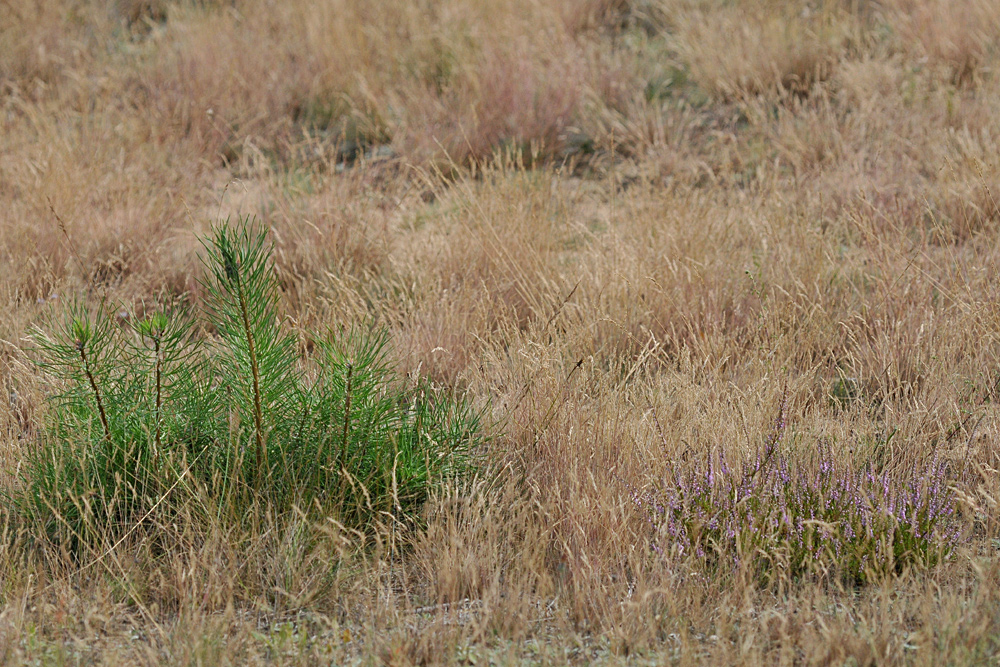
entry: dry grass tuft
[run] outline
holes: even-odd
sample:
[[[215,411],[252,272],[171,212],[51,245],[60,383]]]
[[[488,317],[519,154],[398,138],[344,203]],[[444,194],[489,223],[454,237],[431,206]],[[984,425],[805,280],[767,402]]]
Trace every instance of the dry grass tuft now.
[[[694,3],[675,17],[677,51],[690,70],[692,79],[712,95],[724,99],[736,99],[763,94],[771,96],[784,92],[807,94],[815,83],[823,81],[832,75],[853,34],[859,30],[859,18],[837,2],[821,2],[814,6],[778,1],[732,3]]]
[[[960,86],[980,79],[981,69],[996,51],[1000,37],[1000,12],[994,3],[977,0],[962,0],[958,2],[914,2],[910,0],[894,0],[886,4],[892,13],[891,20],[898,31],[898,38],[904,49],[919,52],[929,66],[945,68],[952,83]]]

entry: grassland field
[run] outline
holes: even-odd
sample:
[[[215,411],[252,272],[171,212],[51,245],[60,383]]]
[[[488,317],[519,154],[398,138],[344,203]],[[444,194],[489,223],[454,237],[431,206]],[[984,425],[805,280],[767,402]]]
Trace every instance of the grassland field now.
[[[7,665],[934,665],[1000,665],[1000,2],[984,0],[0,0],[0,664]],[[203,240],[220,220],[250,216],[269,230],[282,324],[293,331],[382,326],[398,376],[461,396],[483,416],[485,432],[470,474],[435,486],[413,521],[340,531],[337,516],[272,512],[261,499],[258,522],[228,523],[199,508],[142,517],[80,555],[43,536],[12,504],[51,428],[53,381],[40,366],[32,333],[75,304],[116,303],[134,314],[207,299]]]

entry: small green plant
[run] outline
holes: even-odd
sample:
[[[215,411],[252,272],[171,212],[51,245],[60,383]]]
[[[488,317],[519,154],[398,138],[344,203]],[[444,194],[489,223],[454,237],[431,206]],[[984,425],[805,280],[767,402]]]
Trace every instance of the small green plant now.
[[[235,225],[223,223],[205,243],[206,297],[202,318],[182,308],[141,318],[114,316],[104,304],[93,310],[75,303],[60,323],[34,333],[40,367],[53,381],[51,417],[26,465],[20,490],[10,499],[16,508],[39,522],[45,535],[62,543],[95,545],[131,530],[154,509],[168,512],[194,490],[213,501],[216,515],[239,521],[263,510],[280,513],[293,509],[332,515],[347,527],[365,530],[376,521],[411,521],[435,485],[469,470],[475,445],[483,439],[480,416],[459,397],[426,384],[402,382],[389,360],[386,331],[358,327],[311,337],[316,354],[301,358],[295,336],[281,323],[279,286],[271,262],[272,250],[265,231],[247,218]],[[202,330],[213,334],[204,341],[193,335]]]
[[[950,557],[967,536],[959,519],[959,502],[952,487],[955,471],[936,459],[924,465],[915,465],[902,477],[893,476],[875,461],[856,467],[840,462],[829,443],[820,444],[814,453],[814,466],[802,458],[793,458],[778,450],[786,421],[783,407],[774,432],[762,450],[733,468],[710,457],[691,471],[675,471],[642,494],[632,488],[632,499],[653,530],[652,548],[659,556],[675,564],[690,558],[718,577],[743,570],[765,586],[785,578],[800,579],[807,576],[837,578],[846,585],[859,585],[901,573],[911,567],[930,568]]]

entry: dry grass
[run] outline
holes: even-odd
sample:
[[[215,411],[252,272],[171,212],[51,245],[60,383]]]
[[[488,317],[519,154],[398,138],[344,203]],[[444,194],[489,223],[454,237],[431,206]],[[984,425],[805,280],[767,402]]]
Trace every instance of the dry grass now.
[[[495,420],[487,469],[434,501],[419,532],[382,531],[362,540],[335,527],[262,517],[256,532],[232,529],[194,507],[184,520],[110,547],[86,567],[40,546],[0,509],[0,662],[54,664],[471,664],[475,661],[533,664],[994,664],[1000,654],[1000,475],[1000,279],[1000,119],[1000,6],[991,1],[535,0],[124,1],[6,0],[0,4],[0,489],[12,489],[45,401],[23,337],[31,325],[73,295],[151,302],[199,292],[198,237],[219,214],[255,213],[274,229],[287,315],[310,329],[372,318],[389,325],[402,369],[467,391]],[[949,562],[857,589],[811,580],[780,579],[775,585],[692,576],[657,559],[628,492],[712,455],[733,460],[761,446],[784,400],[788,402],[786,446],[805,453],[827,441],[845,463],[881,456],[897,474],[935,455],[971,470],[958,487],[968,539]]]

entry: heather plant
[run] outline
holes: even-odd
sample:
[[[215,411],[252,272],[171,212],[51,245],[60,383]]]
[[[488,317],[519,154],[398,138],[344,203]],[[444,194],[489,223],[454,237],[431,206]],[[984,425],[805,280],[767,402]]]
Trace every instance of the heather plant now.
[[[852,586],[901,572],[910,567],[932,567],[951,554],[963,537],[956,515],[957,499],[949,484],[950,467],[936,459],[896,476],[870,462],[855,469],[834,454],[832,445],[821,443],[810,457],[794,458],[780,450],[785,425],[783,413],[773,434],[755,455],[732,467],[710,455],[700,467],[659,481],[646,493],[633,492],[633,501],[653,527],[652,550],[665,559],[692,558],[719,576],[743,571],[766,585],[788,576],[794,579],[810,576],[840,580]]]
[[[91,544],[125,534],[156,509],[164,513],[193,496],[210,499],[216,515],[238,521],[265,511],[280,514],[293,509],[331,516],[347,527],[365,530],[376,521],[410,521],[435,485],[468,469],[472,448],[481,437],[480,417],[461,398],[423,383],[412,386],[399,379],[389,358],[387,334],[380,329],[355,327],[310,337],[317,354],[301,360],[296,339],[279,314],[280,288],[271,263],[272,250],[264,229],[245,218],[235,224],[220,224],[205,243],[206,297],[203,317],[182,308],[138,318],[116,307],[73,305],[62,322],[34,333],[39,365],[53,384],[51,415],[23,470],[21,489],[10,497],[15,507],[38,521],[45,536],[70,545]],[[211,340],[202,343],[195,331],[212,331]]]

